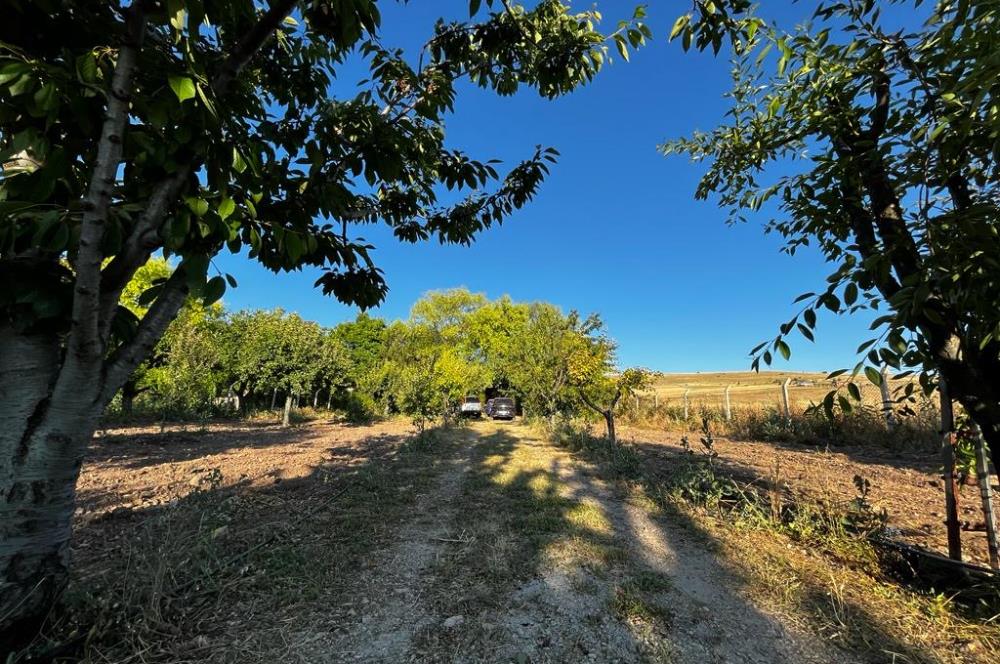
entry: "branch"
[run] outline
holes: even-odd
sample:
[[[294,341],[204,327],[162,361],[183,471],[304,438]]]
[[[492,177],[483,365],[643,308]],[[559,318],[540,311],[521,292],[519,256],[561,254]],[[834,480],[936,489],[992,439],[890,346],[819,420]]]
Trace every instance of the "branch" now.
[[[614,397],[612,400],[609,410],[613,411],[617,405],[617,404],[623,395],[623,390],[619,386]]]
[[[583,389],[579,388],[578,387],[577,391],[583,403],[599,414],[603,416],[605,415],[607,411],[601,408],[594,403],[585,393]]]
[[[181,190],[189,174],[189,169],[183,167],[166,179],[158,183],[149,199],[145,210],[122,248],[103,271],[101,277],[100,318],[101,322],[100,332],[103,342],[107,343],[110,334],[111,326],[122,291],[138,268],[145,264],[152,252],[160,243],[158,231],[166,216],[170,206]]]
[[[842,180],[840,187],[841,195],[858,248],[863,260],[868,261],[873,259],[882,253],[875,235],[872,218],[862,204],[860,193],[846,182]],[[884,275],[877,275],[875,279],[877,288],[887,300],[893,296],[899,291],[901,286],[888,270]]]
[[[70,358],[91,361],[101,358],[104,342],[99,333],[99,306],[102,256],[101,243],[123,149],[123,136],[128,120],[133,80],[146,27],[146,15],[140,3],[135,3],[125,11],[125,36],[119,52],[107,97],[107,107],[95,158],[95,164],[86,195],[82,203],[83,212],[78,252],[75,262],[76,278],[72,310],[72,329],[68,343]]]
[[[875,104],[870,115],[871,120],[867,135],[873,142],[877,142],[885,130],[889,115],[891,99],[891,79],[882,67],[873,76],[873,92],[875,99]]]
[[[222,96],[230,84],[258,51],[268,40],[281,23],[291,12],[299,0],[281,0],[270,6],[258,22],[237,44],[228,57],[212,82],[212,90],[216,97]]]
[[[138,366],[149,354],[182,306],[187,295],[186,277],[183,270],[175,270],[163,286],[163,290],[139,324],[134,337],[118,348],[106,362],[101,393],[99,397],[101,406],[106,405]]]
[[[195,165],[189,162],[178,166],[175,172],[157,184],[144,213],[123,244],[122,248],[102,274],[102,296],[100,300],[100,337],[106,342],[110,332],[111,324],[121,291],[138,268],[148,260],[150,253],[159,245],[158,232],[170,206],[179,194]],[[240,39],[229,54],[210,85],[214,97],[224,96],[231,84],[251,59],[267,41],[296,5],[299,0],[281,0],[269,8],[251,30]]]

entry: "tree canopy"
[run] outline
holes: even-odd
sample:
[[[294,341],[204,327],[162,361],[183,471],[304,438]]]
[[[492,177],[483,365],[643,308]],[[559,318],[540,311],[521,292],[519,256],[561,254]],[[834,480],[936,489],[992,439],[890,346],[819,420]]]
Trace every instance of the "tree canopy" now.
[[[962,401],[1000,455],[1000,325],[996,313],[1000,298],[1000,249],[997,166],[1000,153],[995,52],[1000,40],[1000,10],[995,3],[951,2],[893,2],[923,12],[923,25],[892,25],[882,17],[881,3],[853,0],[819,4],[812,21],[793,28],[769,23],[744,2],[695,2],[696,12],[679,18],[672,32],[685,48],[730,45],[734,65],[728,117],[718,128],[664,144],[665,153],[683,152],[708,166],[695,195],[715,198],[737,221],[757,212],[772,215],[766,229],[782,235],[789,254],[806,245],[816,246],[834,267],[824,287],[801,296],[802,311],[781,326],[779,336],[755,349],[754,367],[792,353],[786,337],[795,330],[811,341],[819,312],[878,311],[872,327],[877,334],[858,348],[865,356],[854,371],[880,384],[879,368],[885,364],[902,372],[917,369],[928,392],[943,377],[952,395]],[[834,406],[833,393],[826,400],[828,410]],[[710,6],[720,6],[725,11],[709,13]]]

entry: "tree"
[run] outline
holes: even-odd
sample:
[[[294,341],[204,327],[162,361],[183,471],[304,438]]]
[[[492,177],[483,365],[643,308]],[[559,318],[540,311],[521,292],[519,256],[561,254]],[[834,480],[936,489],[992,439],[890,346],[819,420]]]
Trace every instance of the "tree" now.
[[[333,329],[333,334],[343,346],[348,356],[347,381],[355,388],[361,385],[371,376],[382,356],[386,332],[386,325],[384,321],[362,312],[352,321],[339,324]]]
[[[649,376],[643,369],[631,368],[618,372],[614,365],[614,343],[600,332],[602,327],[598,324],[585,333],[581,332],[576,337],[568,358],[568,372],[571,382],[585,406],[604,418],[609,445],[613,451],[617,446],[617,439],[615,423],[615,411],[622,397],[630,396],[647,385]]]
[[[381,301],[387,286],[370,257],[370,246],[348,232],[353,223],[386,222],[400,239],[466,243],[531,200],[555,156],[545,147],[502,177],[491,162],[478,161],[445,145],[444,118],[456,101],[456,82],[464,78],[499,94],[511,94],[522,84],[551,99],[593,79],[606,60],[606,42],[637,46],[648,34],[637,18],[608,37],[596,30],[597,12],[574,14],[559,0],[544,0],[530,9],[511,3],[472,3],[469,22],[438,22],[415,69],[400,50],[384,47],[379,37],[380,17],[376,0],[272,0],[261,7],[252,0],[133,0],[127,3],[86,0],[41,0],[7,3],[0,31],[0,161],[3,165],[0,270],[5,287],[0,302],[0,568],[0,631],[25,634],[65,584],[74,489],[83,450],[105,405],[150,352],[189,294],[215,302],[233,278],[210,272],[212,257],[222,250],[243,251],[272,271],[319,268],[318,287],[344,301],[367,307]],[[122,289],[152,254],[161,251],[180,260],[171,277],[149,291],[150,308],[127,341],[113,339]],[[334,74],[349,55],[370,67],[369,81],[355,92],[342,89]]]
[[[526,304],[513,302],[510,297],[505,295],[495,301],[487,303],[468,314],[464,322],[464,330],[471,355],[483,363],[490,375],[489,385],[503,394],[510,390],[521,396],[514,385],[512,377],[516,360],[516,350],[525,338],[530,307]]]
[[[533,414],[547,416],[550,420],[561,412],[571,411],[577,402],[571,381],[569,361],[580,342],[580,334],[586,335],[600,327],[600,320],[593,316],[581,321],[576,311],[565,316],[556,306],[546,303],[532,303],[528,308],[527,318],[522,333],[513,344],[508,372],[511,382],[522,398],[527,407]]]
[[[207,307],[197,305],[185,306],[169,326],[155,349],[155,361],[145,370],[140,386],[141,391],[148,390],[149,400],[161,413],[164,419],[171,416],[196,414],[200,416],[211,412],[213,401],[226,386],[226,370],[221,364],[222,353],[219,345],[224,339],[225,319],[221,306],[217,303]]]
[[[698,1],[693,14],[679,18],[672,33],[687,46],[719,49],[728,38],[736,65],[728,121],[715,129],[664,145],[666,153],[683,152],[710,165],[697,190],[698,198],[716,197],[737,221],[747,212],[776,211],[767,228],[784,236],[789,254],[806,245],[815,245],[835,268],[823,290],[802,295],[803,311],[782,326],[777,338],[754,349],[754,366],[791,353],[785,337],[795,329],[811,341],[819,310],[847,313],[867,309],[881,312],[872,325],[879,335],[858,347],[866,356],[854,370],[880,384],[879,366],[920,370],[922,387],[930,394],[938,376],[983,430],[1000,469],[1000,222],[997,179],[998,136],[996,48],[1000,43],[1000,9],[995,3],[935,2],[925,13],[927,21],[917,30],[888,26],[879,3],[857,0],[821,4],[811,22],[787,32],[753,15],[748,1],[714,3]],[[923,3],[898,0],[897,4],[919,9]],[[839,396],[841,407],[850,408],[849,399]],[[824,403],[832,412],[834,393]]]
[[[387,331],[381,375],[381,383],[387,396],[391,396],[397,409],[412,416],[422,431],[425,421],[439,414],[446,416],[465,395],[482,391],[489,384],[489,372],[480,357],[475,356],[469,342],[467,323],[470,315],[486,304],[486,296],[471,293],[466,288],[427,293],[413,305],[409,321],[395,323]]]

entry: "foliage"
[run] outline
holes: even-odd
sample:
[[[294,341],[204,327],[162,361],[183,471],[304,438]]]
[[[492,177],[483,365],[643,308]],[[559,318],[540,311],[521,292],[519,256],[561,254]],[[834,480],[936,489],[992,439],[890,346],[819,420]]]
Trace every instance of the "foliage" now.
[[[379,362],[385,337],[386,323],[363,312],[358,314],[354,321],[342,323],[333,328],[332,334],[340,343],[348,358],[348,372],[345,379],[353,386],[362,385],[369,378]]]
[[[735,221],[760,211],[775,215],[766,228],[783,236],[789,254],[806,245],[816,246],[835,268],[823,290],[802,295],[803,310],[783,325],[777,338],[754,349],[754,367],[791,354],[786,338],[794,329],[811,341],[819,312],[880,311],[872,326],[879,334],[858,348],[866,356],[853,371],[880,385],[879,366],[921,370],[923,388],[930,394],[938,372],[992,440],[1000,436],[1000,321],[996,314],[1000,300],[997,169],[999,124],[994,54],[1000,41],[1000,8],[995,3],[894,1],[926,19],[921,27],[891,25],[883,17],[881,3],[855,0],[819,4],[812,20],[788,31],[755,16],[748,2],[697,2],[696,14],[680,18],[673,32],[685,48],[730,45],[735,65],[727,120],[717,128],[663,145],[664,153],[685,153],[709,166],[696,192],[699,198],[715,197]],[[838,405],[849,410],[852,402],[842,395]],[[835,396],[831,393],[824,406],[831,413]],[[726,11],[708,16],[708,8],[721,6]]]
[[[377,2],[275,2],[264,12],[249,0],[136,2],[124,8],[92,1],[15,3],[0,35],[0,98],[2,102],[3,221],[0,238],[5,273],[25,298],[3,304],[5,316],[21,327],[66,329],[72,289],[85,260],[114,258],[102,271],[102,294],[115,297],[154,249],[180,257],[178,276],[147,296],[154,301],[172,289],[188,289],[213,302],[233,279],[209,273],[210,258],[224,248],[249,255],[271,270],[294,270],[308,264],[324,270],[316,285],[344,301],[369,307],[381,300],[387,286],[369,254],[371,247],[347,232],[348,223],[385,221],[404,242],[428,239],[465,243],[532,199],[556,153],[544,147],[503,176],[492,161],[477,161],[445,144],[444,121],[456,102],[456,84],[464,78],[504,96],[525,85],[546,98],[558,97],[593,79],[606,61],[607,41],[639,47],[648,34],[641,12],[609,36],[596,31],[597,10],[575,14],[561,1],[546,0],[529,9],[504,2],[504,11],[472,11],[470,22],[438,22],[415,69],[403,51],[382,45]],[[370,69],[368,82],[330,99],[335,75],[350,60]],[[30,264],[13,260],[31,247],[46,261]],[[131,105],[104,103],[117,94]],[[70,266],[58,265],[63,254],[71,256]]]

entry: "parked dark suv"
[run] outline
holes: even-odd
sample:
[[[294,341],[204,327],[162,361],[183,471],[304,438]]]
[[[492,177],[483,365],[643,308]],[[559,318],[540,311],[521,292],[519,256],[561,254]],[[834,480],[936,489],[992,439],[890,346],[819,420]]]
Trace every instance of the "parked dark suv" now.
[[[499,397],[490,400],[487,407],[487,415],[493,418],[494,420],[501,419],[511,420],[515,418],[516,412],[515,403],[513,399],[504,397]]]

